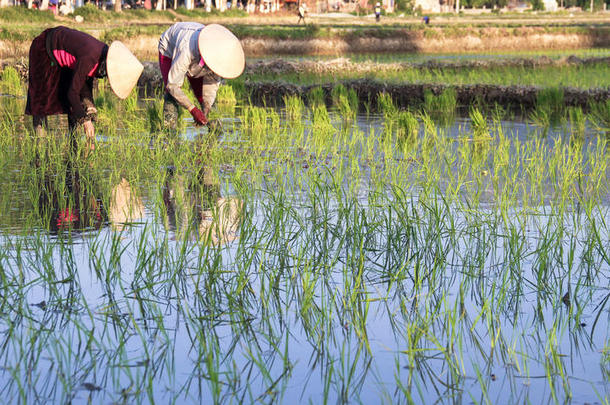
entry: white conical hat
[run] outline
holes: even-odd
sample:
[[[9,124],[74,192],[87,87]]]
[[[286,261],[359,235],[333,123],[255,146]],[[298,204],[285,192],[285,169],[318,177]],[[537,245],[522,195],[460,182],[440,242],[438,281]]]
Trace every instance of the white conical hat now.
[[[118,41],[113,41],[108,50],[106,65],[107,75],[112,91],[121,99],[126,99],[137,82],[143,70],[143,66],[122,42]]]
[[[240,41],[233,33],[223,26],[218,24],[211,24],[205,26],[201,31],[198,38],[198,47],[205,64],[215,73],[220,77],[230,79],[240,76],[244,69],[245,65],[245,56]]]

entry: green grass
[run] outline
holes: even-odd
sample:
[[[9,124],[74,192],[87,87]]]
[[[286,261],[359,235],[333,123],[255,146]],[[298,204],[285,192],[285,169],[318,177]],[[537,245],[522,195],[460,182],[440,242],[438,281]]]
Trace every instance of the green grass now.
[[[0,71],[0,93],[9,94],[19,96],[23,95],[24,91],[20,76],[18,72],[15,68],[9,66]]]
[[[438,83],[459,85],[472,84],[517,85],[524,85],[548,87],[556,87],[561,86],[581,88],[610,88],[610,77],[608,65],[600,63],[583,66],[563,66],[559,67],[547,66],[533,68],[515,67],[478,68],[462,69],[406,69],[372,72],[338,72],[331,74],[318,74],[306,72],[297,74],[289,73],[282,74],[282,80],[292,83],[307,84],[321,84],[344,80],[350,80],[364,78],[373,78],[390,83]],[[255,81],[272,80],[276,77],[271,74],[250,74],[248,78]]]

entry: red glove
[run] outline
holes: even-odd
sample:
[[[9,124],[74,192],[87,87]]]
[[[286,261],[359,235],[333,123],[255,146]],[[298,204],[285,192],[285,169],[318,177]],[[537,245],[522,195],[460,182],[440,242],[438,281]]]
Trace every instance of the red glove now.
[[[201,110],[196,107],[193,107],[193,108],[190,112],[194,119],[196,124],[200,125],[204,125],[208,123],[207,117],[205,115]]]

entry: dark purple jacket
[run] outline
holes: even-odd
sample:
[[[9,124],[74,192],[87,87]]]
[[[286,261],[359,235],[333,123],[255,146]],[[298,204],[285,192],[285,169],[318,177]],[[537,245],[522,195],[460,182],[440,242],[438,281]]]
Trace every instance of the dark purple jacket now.
[[[85,112],[81,102],[81,93],[88,77],[94,76],[100,63],[105,63],[105,59],[107,50],[107,45],[88,34],[67,27],[59,26],[54,29],[51,36],[47,40],[47,50],[51,52],[58,65],[64,68],[70,68],[73,72],[72,80],[67,91],[67,96],[71,110],[70,114],[74,119],[78,120],[85,116]]]

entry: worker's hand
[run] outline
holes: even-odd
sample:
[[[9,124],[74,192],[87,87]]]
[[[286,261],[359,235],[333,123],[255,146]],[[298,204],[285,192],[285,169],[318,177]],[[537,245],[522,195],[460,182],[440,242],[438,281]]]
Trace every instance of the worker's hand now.
[[[206,115],[199,109],[197,107],[193,107],[190,111],[191,114],[197,125],[206,125],[208,122]]]
[[[93,124],[91,120],[87,120],[83,122],[83,126],[88,142],[90,139],[90,141],[94,140],[95,136],[95,132]]]
[[[87,156],[89,152],[89,151],[93,151],[95,148],[95,133],[93,124],[91,120],[87,120],[83,122],[83,127],[86,135],[87,141],[87,148],[86,146],[85,156]]]

